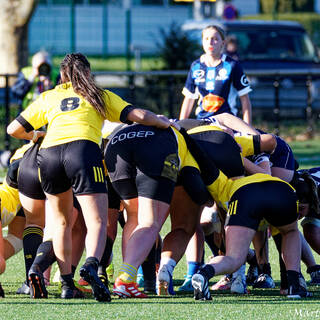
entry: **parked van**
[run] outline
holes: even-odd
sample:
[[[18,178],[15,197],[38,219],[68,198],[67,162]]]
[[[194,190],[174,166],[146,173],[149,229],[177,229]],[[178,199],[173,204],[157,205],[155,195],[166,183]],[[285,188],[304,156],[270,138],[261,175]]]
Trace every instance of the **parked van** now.
[[[244,70],[247,74],[252,86],[254,90],[250,95],[254,108],[276,107],[274,85],[276,78],[276,74],[279,85],[279,105],[282,109],[286,108],[296,112],[297,116],[300,117],[304,114],[304,110],[310,102],[307,86],[309,79],[306,75],[312,75],[312,80],[311,91],[313,108],[320,110],[320,62],[318,50],[302,25],[297,22],[287,21],[270,21],[252,20],[232,21],[210,20],[194,21],[188,21],[182,25],[182,29],[189,35],[191,39],[196,39],[201,43],[201,31],[208,25],[217,25],[221,27],[226,31],[227,35],[237,39],[238,47],[237,54]]]
[[[220,21],[212,20],[194,21],[188,21],[182,25],[182,29],[192,38],[201,40],[201,30],[207,26],[214,24],[218,25],[224,29],[228,35],[234,36],[238,42],[238,55],[245,70],[264,69],[301,69],[320,68],[320,61],[318,51],[303,26],[297,22],[287,21],[263,21],[255,20],[233,21]]]

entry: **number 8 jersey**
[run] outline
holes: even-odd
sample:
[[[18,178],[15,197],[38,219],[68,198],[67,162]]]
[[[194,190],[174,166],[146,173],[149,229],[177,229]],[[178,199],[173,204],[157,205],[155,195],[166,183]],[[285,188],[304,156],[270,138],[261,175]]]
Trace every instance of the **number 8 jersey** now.
[[[75,93],[71,83],[69,82],[57,86],[53,89],[43,93],[30,105],[16,119],[28,132],[48,124],[47,133],[40,148],[46,148],[66,143],[77,140],[88,140],[100,144],[102,127],[104,120],[86,99]],[[106,107],[106,117],[109,121],[116,122],[120,121],[125,122],[130,106],[128,103],[112,92],[105,90],[104,98]]]

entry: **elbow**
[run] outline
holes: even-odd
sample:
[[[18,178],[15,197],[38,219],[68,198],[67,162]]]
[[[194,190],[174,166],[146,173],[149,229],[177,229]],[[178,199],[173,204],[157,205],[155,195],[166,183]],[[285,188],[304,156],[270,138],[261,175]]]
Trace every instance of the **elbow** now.
[[[261,151],[263,152],[272,153],[275,149],[277,145],[277,141],[275,136],[271,134],[262,134],[261,137]]]
[[[6,130],[7,134],[11,136],[14,134],[14,130],[12,124],[13,123],[9,124],[9,125]]]

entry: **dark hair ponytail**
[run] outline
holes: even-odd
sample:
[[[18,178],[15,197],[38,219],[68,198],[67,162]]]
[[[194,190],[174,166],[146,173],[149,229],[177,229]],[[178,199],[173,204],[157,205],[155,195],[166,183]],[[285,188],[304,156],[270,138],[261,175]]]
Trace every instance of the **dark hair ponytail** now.
[[[92,76],[90,67],[90,63],[84,55],[80,53],[70,53],[72,54],[67,54],[61,63],[60,67],[60,71],[64,80],[65,81],[69,81],[72,83],[73,89],[76,93],[80,95],[88,101],[100,115],[104,118],[106,117],[106,107],[104,99],[103,100],[104,93],[103,89],[102,89],[96,85]]]

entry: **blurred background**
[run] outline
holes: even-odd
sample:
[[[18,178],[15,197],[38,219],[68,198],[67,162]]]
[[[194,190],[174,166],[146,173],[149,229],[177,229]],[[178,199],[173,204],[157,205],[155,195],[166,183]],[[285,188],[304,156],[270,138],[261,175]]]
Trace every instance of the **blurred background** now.
[[[249,94],[252,102],[254,125],[285,136],[292,140],[318,138],[320,105],[320,63],[318,46],[320,46],[320,0],[247,0],[217,1],[183,0],[28,0],[15,1],[5,0],[0,15],[0,56],[2,63],[0,67],[0,149],[12,150],[17,144],[5,134],[5,127],[21,110],[21,102],[12,92],[12,86],[16,80],[17,74],[24,67],[30,65],[33,54],[40,51],[46,51],[51,54],[50,64],[57,69],[63,56],[70,52],[82,52],[88,56],[98,84],[115,92],[131,103],[174,118],[178,116],[183,98],[181,93],[190,64],[201,54],[201,29],[209,24],[220,24],[230,36],[237,37],[239,58],[254,90]]]

